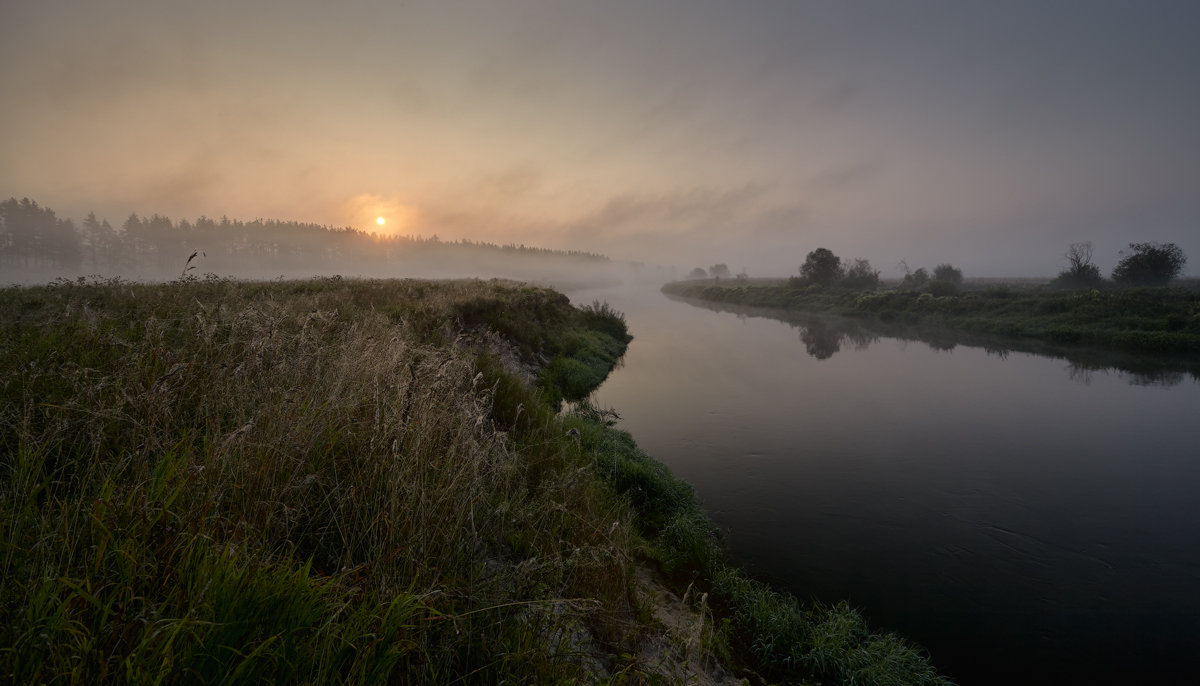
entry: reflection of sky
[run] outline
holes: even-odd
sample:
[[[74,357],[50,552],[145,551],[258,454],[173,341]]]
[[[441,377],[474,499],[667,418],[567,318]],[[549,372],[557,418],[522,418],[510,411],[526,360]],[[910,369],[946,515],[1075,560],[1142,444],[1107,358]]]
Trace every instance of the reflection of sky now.
[[[926,642],[939,666],[961,668],[961,683],[1105,683],[1116,680],[1195,683],[1153,676],[1172,668],[1196,670],[1191,650],[1200,638],[1200,599],[1192,592],[1200,578],[1200,507],[1193,496],[1200,465],[1195,459],[1200,384],[1190,381],[1169,388],[1133,385],[1117,374],[1096,374],[1088,386],[1071,379],[1065,361],[1012,352],[1006,358],[962,344],[945,353],[923,343],[884,338],[859,351],[850,346],[821,361],[807,354],[799,330],[780,321],[710,311],[660,298],[609,300],[625,311],[635,337],[622,368],[597,392],[598,404],[615,407],[641,446],[695,486],[706,507],[729,533],[730,546],[763,573],[803,595],[850,599],[878,622]],[[1023,656],[1019,661],[994,662],[1000,653]],[[1144,671],[1133,678],[1137,661],[1151,658]]]
[[[1198,257],[1200,117],[1200,7],[1190,2],[1121,3],[965,2],[732,3],[709,0],[583,3],[510,0],[494,2],[206,2],[13,0],[0,6],[0,189],[79,216],[91,209],[119,223],[128,212],[296,219],[365,226],[377,211],[394,213],[393,230],[593,250],[685,266],[727,262],[738,271],[789,273],[816,245],[871,259],[888,274],[902,257],[915,266],[954,260],[970,275],[1053,274],[1067,243],[1092,239],[1106,271],[1125,242],[1171,239]]]

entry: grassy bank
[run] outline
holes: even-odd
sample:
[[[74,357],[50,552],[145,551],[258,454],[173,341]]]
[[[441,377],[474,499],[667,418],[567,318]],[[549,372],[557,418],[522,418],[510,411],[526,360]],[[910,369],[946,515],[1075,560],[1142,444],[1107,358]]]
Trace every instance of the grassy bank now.
[[[873,319],[881,322],[936,327],[1061,344],[1097,346],[1137,352],[1185,354],[1200,354],[1200,289],[1152,288],[1070,291],[998,285],[941,295],[915,290],[887,289],[863,291],[789,283],[761,286],[694,281],[669,283],[662,290],[668,294],[714,302]]]
[[[50,287],[0,290],[0,674],[14,683],[291,682],[535,683],[681,681],[725,673],[718,663],[741,665],[747,675],[782,681],[819,677],[830,683],[938,683],[926,659],[894,637],[874,635],[849,607],[807,609],[744,576],[726,562],[718,537],[687,488],[588,405],[563,415],[560,400],[581,398],[605,377],[629,341],[623,319],[602,304],[578,309],[552,291],[499,282],[344,281],[336,278],[301,282],[187,281],[161,285],[61,282]],[[635,571],[649,559],[684,589],[698,621],[685,634],[662,631]]]

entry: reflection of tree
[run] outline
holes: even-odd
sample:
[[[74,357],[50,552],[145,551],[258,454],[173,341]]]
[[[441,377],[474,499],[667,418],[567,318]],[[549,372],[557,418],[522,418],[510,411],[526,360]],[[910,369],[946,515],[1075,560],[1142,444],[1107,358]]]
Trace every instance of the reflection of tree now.
[[[1068,378],[1072,381],[1080,383],[1084,385],[1090,385],[1095,371],[1095,369],[1081,364],[1072,363],[1067,366]]]
[[[984,348],[986,354],[990,356],[995,356],[1002,360],[1008,359],[1010,352],[1008,349],[1000,347],[994,347],[985,345]]]
[[[941,338],[930,338],[925,341],[929,348],[937,352],[948,352],[953,350],[958,344],[952,340]]]
[[[819,360],[827,359],[840,350],[841,332],[818,323],[810,323],[809,325],[801,328],[800,340],[805,344],[808,354]]]
[[[1184,371],[1161,369],[1151,369],[1135,370],[1125,369],[1115,371],[1131,385],[1140,386],[1149,386],[1172,387],[1182,383],[1188,375]],[[1067,366],[1068,379],[1086,385],[1090,384],[1096,372],[1107,373],[1114,368],[1101,365],[1093,365],[1073,362]]]
[[[878,341],[879,337],[860,329],[849,329],[843,332],[845,337],[854,345],[856,351],[863,351],[869,348],[870,345]]]
[[[1129,384],[1143,386],[1174,386],[1189,378],[1200,384],[1200,363],[1194,356],[1137,355],[1122,351],[1056,344],[976,333],[923,328],[896,322],[869,320],[864,324],[858,319],[842,318],[783,310],[742,306],[675,296],[668,293],[668,298],[715,311],[732,313],[740,317],[764,317],[784,322],[800,331],[800,338],[809,354],[818,359],[827,359],[841,350],[842,343],[848,340],[861,350],[883,337],[899,341],[902,349],[910,342],[922,342],[934,350],[949,351],[960,345],[982,349],[989,355],[1005,360],[1014,352],[1067,361],[1066,373],[1073,381],[1088,384],[1096,372],[1117,373]]]
[[[1172,387],[1178,385],[1184,380],[1185,376],[1184,372],[1159,370],[1152,372],[1129,372],[1124,375],[1128,380],[1129,384],[1139,386],[1151,386]]]
[[[807,353],[818,360],[827,359],[841,350],[842,343],[849,343],[858,351],[866,350],[871,344],[879,340],[878,336],[862,328],[852,321],[811,316],[788,319],[790,325],[800,330],[800,339],[805,345]]]

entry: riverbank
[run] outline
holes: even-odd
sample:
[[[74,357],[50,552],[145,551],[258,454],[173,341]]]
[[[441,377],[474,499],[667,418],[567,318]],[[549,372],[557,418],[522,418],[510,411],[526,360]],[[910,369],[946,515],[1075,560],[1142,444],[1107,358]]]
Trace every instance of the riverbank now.
[[[1041,288],[1016,288],[1000,285],[942,295],[916,290],[886,289],[862,291],[785,282],[772,285],[740,285],[736,282],[686,281],[669,283],[662,289],[665,294],[713,302],[872,319],[887,324],[934,327],[1053,343],[1109,347],[1126,351],[1193,355],[1200,352],[1200,289],[1153,288],[1064,291]]]
[[[827,683],[943,683],[923,656],[895,636],[875,633],[847,606],[812,609],[747,578],[727,561],[718,536],[689,488],[612,427],[609,414],[585,404],[560,414],[560,401],[582,398],[605,378],[629,341],[622,316],[601,304],[576,309],[558,293],[502,282],[349,281],[321,279],[302,282],[185,281],[160,285],[64,282],[48,287],[1,291],[0,434],[3,546],[0,557],[0,606],[3,636],[0,669],[14,681],[340,681],[495,682],[821,680]],[[653,569],[680,598],[654,590]]]
[[[1113,370],[1123,375],[1134,385],[1173,385],[1189,377],[1200,380],[1200,356],[1183,354],[1136,352],[1119,348],[1054,342],[1050,340],[983,333],[968,330],[910,323],[894,318],[882,319],[869,317],[810,312],[802,310],[757,307],[667,294],[668,299],[708,310],[733,313],[741,317],[758,317],[784,322],[798,330],[807,353],[818,359],[826,359],[846,349],[860,349],[884,338],[920,342],[938,351],[948,351],[960,346],[983,349],[992,354],[1004,357],[1012,353],[1024,353],[1063,360],[1068,363],[1068,373],[1084,379],[1092,372]]]

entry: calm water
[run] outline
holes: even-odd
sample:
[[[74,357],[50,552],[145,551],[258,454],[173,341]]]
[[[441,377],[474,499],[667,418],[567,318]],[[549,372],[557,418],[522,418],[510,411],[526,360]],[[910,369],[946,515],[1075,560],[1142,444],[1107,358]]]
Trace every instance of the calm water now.
[[[574,294],[576,302],[602,298],[625,312],[635,338],[623,364],[595,394],[597,403],[615,408],[642,448],[694,485],[710,514],[727,532],[731,549],[753,572],[804,598],[848,599],[877,625],[897,631],[929,649],[940,669],[964,683],[1200,683],[1200,385],[1190,375],[1167,375],[1169,386],[1119,372],[1080,372],[1061,359],[959,346],[954,348],[859,335],[848,339],[827,326],[797,327],[781,321],[702,309],[650,291],[640,295],[596,292]]]

